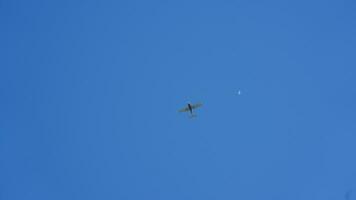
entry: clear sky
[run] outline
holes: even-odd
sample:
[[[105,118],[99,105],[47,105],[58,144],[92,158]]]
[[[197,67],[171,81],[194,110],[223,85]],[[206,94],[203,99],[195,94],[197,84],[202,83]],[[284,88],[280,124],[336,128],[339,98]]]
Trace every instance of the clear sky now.
[[[296,1],[228,0],[214,1],[204,0],[157,1],[131,0],[76,1],[72,0],[51,1],[39,0],[1,0],[0,8],[0,200],[182,200],[342,200],[348,191],[356,190],[356,8],[355,0],[300,0]],[[205,105],[197,111],[198,118],[190,119],[187,114],[176,112],[188,102],[201,102]],[[350,199],[356,199],[356,193],[349,192]]]

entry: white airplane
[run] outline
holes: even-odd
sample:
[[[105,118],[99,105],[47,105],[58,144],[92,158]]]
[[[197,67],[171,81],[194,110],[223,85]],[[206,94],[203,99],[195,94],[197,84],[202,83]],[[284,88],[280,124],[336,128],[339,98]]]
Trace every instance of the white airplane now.
[[[187,112],[189,111],[191,115],[191,117],[195,117],[197,115],[194,115],[193,110],[197,108],[202,106],[202,103],[190,104],[189,102],[186,107],[179,110],[179,112]]]

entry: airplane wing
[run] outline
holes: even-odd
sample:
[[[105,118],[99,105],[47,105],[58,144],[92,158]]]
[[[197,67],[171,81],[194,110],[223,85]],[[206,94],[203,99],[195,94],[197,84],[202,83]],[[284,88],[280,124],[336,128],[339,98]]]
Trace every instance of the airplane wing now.
[[[181,109],[177,112],[186,112],[190,110],[188,109],[190,108],[186,107]]]
[[[195,109],[202,106],[202,103],[199,103],[192,105],[192,109]]]

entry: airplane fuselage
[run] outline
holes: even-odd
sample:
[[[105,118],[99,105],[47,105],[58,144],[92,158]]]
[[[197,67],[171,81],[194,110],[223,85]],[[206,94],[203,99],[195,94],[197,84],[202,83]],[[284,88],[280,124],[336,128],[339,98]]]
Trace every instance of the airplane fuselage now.
[[[191,114],[193,114],[192,111],[193,110],[191,105],[192,104],[188,103],[188,107]]]

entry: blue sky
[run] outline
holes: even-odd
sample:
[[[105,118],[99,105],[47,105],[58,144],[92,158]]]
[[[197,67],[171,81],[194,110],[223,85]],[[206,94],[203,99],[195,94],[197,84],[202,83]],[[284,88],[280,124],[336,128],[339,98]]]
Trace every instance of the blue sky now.
[[[350,0],[250,1],[155,1],[91,1],[0,1],[0,54],[0,200],[124,199],[133,200],[151,199],[260,200],[331,200],[344,199],[345,192],[356,190],[356,122],[356,59],[356,3]],[[201,102],[205,105],[197,111],[198,117],[193,119],[178,111],[188,102]],[[356,194],[350,193],[350,199],[356,199]]]

